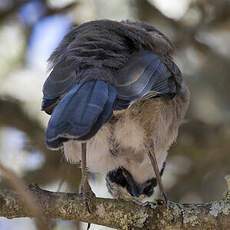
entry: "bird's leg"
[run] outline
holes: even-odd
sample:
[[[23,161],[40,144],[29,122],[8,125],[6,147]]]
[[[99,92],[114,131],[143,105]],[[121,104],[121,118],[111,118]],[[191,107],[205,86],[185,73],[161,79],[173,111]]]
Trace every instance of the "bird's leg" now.
[[[88,173],[86,163],[86,144],[85,142],[81,144],[81,170],[82,176],[80,186],[80,194],[85,201],[86,207],[88,211],[88,212],[92,213],[93,209],[93,207],[92,200],[96,197],[91,188],[88,181]]]
[[[168,200],[165,192],[164,191],[164,190],[161,178],[159,169],[156,158],[154,151],[151,151],[151,148],[149,148],[148,155],[149,157],[153,168],[156,176],[157,183],[159,187],[161,193],[164,199],[166,205],[168,202]]]

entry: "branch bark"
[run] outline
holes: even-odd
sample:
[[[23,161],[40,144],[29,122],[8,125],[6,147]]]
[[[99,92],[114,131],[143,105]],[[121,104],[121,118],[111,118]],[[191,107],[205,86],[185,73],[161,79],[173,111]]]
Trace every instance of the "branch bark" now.
[[[48,222],[44,217],[43,219],[43,214],[39,205],[35,200],[33,196],[27,189],[23,181],[19,177],[18,178],[14,172],[8,169],[3,165],[2,165],[0,161],[0,171],[4,178],[7,180],[8,184],[20,194],[21,201],[25,204],[27,208],[34,217],[36,217],[35,219],[35,223],[38,230],[49,230]]]
[[[230,197],[229,192],[222,200],[204,204],[177,204],[170,201],[166,208],[164,205],[151,203],[151,206],[149,205],[144,206],[131,202],[120,200],[97,198],[92,202],[96,210],[92,213],[88,213],[83,200],[76,193],[68,193],[52,192],[40,189],[38,186],[29,186],[29,190],[42,208],[44,216],[48,218],[60,218],[66,220],[74,220],[93,223],[119,229],[147,229],[151,230],[166,229],[203,229],[230,229]],[[0,216],[8,218],[29,217],[34,217],[21,202],[20,195],[10,190],[0,190]]]

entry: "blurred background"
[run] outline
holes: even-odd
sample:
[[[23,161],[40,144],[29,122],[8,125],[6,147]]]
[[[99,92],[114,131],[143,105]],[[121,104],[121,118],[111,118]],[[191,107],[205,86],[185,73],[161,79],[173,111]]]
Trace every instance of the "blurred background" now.
[[[224,176],[230,173],[230,47],[230,0],[90,0],[0,0],[0,161],[14,171],[28,183],[35,183],[46,189],[73,192],[77,191],[80,178],[79,168],[75,165],[69,165],[63,158],[62,153],[48,150],[44,144],[44,130],[49,117],[40,110],[42,94],[42,86],[47,76],[47,59],[57,45],[73,24],[80,24],[87,21],[104,18],[118,20],[130,19],[147,21],[166,34],[174,43],[176,47],[175,59],[182,71],[188,83],[192,93],[190,108],[183,125],[180,130],[178,140],[170,150],[165,173],[163,179],[170,200],[182,202],[206,202],[220,198],[225,190]],[[0,218],[0,230],[36,229],[31,220],[27,218],[11,220]],[[94,175],[92,182],[95,192],[100,196],[108,196],[104,183],[104,178],[99,175]],[[79,223],[67,221],[57,221],[54,225],[54,229],[81,229]],[[4,179],[0,179],[0,187],[6,186]],[[105,229],[101,226],[96,229]]]

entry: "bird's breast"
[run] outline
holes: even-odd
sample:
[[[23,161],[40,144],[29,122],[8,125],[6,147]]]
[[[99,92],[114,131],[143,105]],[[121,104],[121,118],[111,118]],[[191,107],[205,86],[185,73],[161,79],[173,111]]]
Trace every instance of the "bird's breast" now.
[[[119,116],[119,118],[103,126],[96,135],[87,142],[87,166],[91,172],[106,172],[121,166],[125,167],[128,164],[134,164],[138,162],[138,164],[144,161],[145,156],[144,151],[144,146],[145,132],[143,127],[136,121],[132,119],[127,116]],[[81,146],[79,141],[69,141],[64,144],[64,151],[66,158],[69,162],[75,163],[80,162],[81,158]]]

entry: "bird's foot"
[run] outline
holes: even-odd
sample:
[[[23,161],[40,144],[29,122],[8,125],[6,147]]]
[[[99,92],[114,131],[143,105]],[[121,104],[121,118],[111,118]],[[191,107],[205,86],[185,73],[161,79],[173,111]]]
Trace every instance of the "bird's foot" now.
[[[157,200],[158,204],[167,206],[168,204],[168,198],[165,192],[164,191],[162,192],[163,200]]]
[[[142,202],[142,206],[146,207],[150,207],[151,209],[155,209],[157,206],[157,202],[153,202],[147,201],[143,203]]]
[[[87,210],[89,213],[93,213],[95,209],[94,200],[96,197],[96,196],[92,190],[87,179],[88,178],[82,178],[82,180],[80,186],[80,195],[85,204],[85,206]]]
[[[153,202],[147,201],[141,204],[145,207],[149,207],[153,209],[157,207],[158,205],[162,205],[166,206],[168,205],[168,201],[167,197],[164,197],[164,200],[160,199],[154,200]]]
[[[147,201],[143,203],[139,203],[141,202],[138,203],[144,207],[150,207],[151,209],[155,209],[158,205],[161,206],[162,205],[167,206],[168,202],[168,199],[166,203],[166,201],[161,199],[158,199],[153,202]]]

